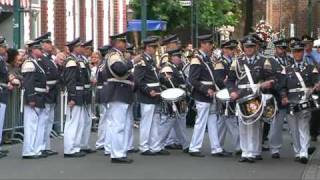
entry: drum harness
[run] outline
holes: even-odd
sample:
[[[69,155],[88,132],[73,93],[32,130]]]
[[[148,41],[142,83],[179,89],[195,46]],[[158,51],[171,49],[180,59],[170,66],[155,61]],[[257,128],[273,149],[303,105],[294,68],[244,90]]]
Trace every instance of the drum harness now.
[[[239,105],[239,103],[236,103],[236,115],[240,116],[239,117],[239,119],[243,124],[248,125],[254,124],[256,122],[262,117],[266,103],[266,95],[265,97],[262,93],[262,97],[260,106],[258,108],[257,112],[251,115],[247,116],[241,112]],[[253,78],[249,68],[245,63],[244,66],[245,73],[241,76],[237,70],[237,67],[236,69],[236,74],[238,79],[240,80],[246,77],[248,78],[249,84],[242,85],[238,85],[238,88],[243,89],[247,88],[251,88],[253,93],[260,93],[260,85],[258,84],[254,84]],[[246,121],[243,119],[250,119],[255,116],[259,111],[261,113],[255,118],[251,121]],[[277,111],[277,106],[275,106],[275,110],[273,115],[272,118],[274,118]],[[236,60],[237,64],[237,66],[238,68],[240,64],[239,64],[238,60]]]

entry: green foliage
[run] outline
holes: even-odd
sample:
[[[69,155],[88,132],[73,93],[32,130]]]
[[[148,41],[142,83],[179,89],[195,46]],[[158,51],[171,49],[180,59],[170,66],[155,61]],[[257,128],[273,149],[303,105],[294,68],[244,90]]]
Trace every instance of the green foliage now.
[[[193,0],[199,3],[199,25],[207,28],[218,27],[224,25],[236,25],[241,17],[240,2],[237,0]],[[147,0],[147,15],[148,19],[164,20],[168,22],[168,29],[169,31],[176,28],[190,27],[191,17],[191,7],[182,7],[179,2],[179,0]],[[130,4],[135,13],[133,18],[140,19],[141,15],[141,5],[140,0],[132,0]]]

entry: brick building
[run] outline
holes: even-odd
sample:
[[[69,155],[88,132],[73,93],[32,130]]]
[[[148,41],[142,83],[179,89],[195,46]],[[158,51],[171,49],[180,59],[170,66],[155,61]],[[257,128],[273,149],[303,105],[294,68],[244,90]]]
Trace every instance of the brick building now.
[[[72,40],[77,37],[80,37],[84,40],[94,40],[94,47],[96,48],[105,44],[109,44],[109,35],[122,32],[126,30],[126,0],[21,0],[21,9],[20,13],[21,21],[21,34],[22,44],[28,40],[38,36],[48,31],[52,32],[52,38],[54,43],[58,48],[62,48],[65,43]],[[9,45],[12,45],[13,27],[12,21],[13,15],[13,0],[0,0],[0,7],[7,9],[6,23],[0,22],[0,33],[8,39]],[[2,13],[0,8],[0,20],[2,17]]]
[[[308,33],[308,4],[309,0],[253,0],[253,26],[257,23],[262,19],[266,20],[273,28],[274,30],[278,31],[284,28],[286,36],[289,36],[290,24],[294,24],[295,28],[295,35],[300,36]],[[312,34],[315,38],[319,35],[320,21],[320,0],[311,0],[312,18]]]

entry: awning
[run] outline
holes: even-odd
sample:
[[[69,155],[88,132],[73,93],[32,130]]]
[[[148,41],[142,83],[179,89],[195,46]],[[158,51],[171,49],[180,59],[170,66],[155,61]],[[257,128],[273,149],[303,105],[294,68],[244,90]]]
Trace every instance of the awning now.
[[[7,6],[13,6],[14,2],[14,0],[0,0],[0,5]],[[30,1],[31,0],[20,0],[20,4],[21,8],[25,8],[29,7]]]
[[[166,21],[156,20],[147,20],[147,31],[165,31],[166,29],[167,23]],[[127,32],[128,31],[141,31],[142,27],[142,21],[140,20],[132,20],[128,22]]]

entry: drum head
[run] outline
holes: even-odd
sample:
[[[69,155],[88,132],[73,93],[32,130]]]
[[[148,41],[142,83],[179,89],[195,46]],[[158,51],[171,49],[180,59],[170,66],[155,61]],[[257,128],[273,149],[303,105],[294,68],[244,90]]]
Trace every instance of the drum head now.
[[[262,110],[261,105],[262,105],[262,101],[261,96],[253,95],[249,95],[240,99],[239,99],[238,103],[240,108],[241,113],[246,116],[254,116],[259,114],[258,112]]]
[[[231,99],[228,89],[224,89],[222,90],[221,90],[216,93],[216,97],[220,100],[223,101],[229,101]]]
[[[167,101],[177,101],[184,97],[185,95],[185,91],[183,89],[177,88],[172,88],[162,91],[160,95],[162,98],[163,99]]]

